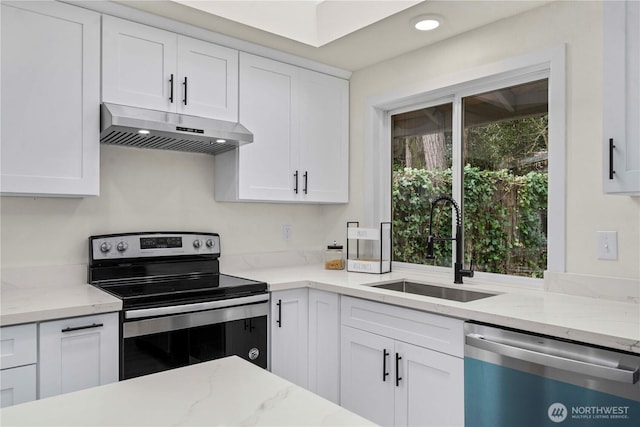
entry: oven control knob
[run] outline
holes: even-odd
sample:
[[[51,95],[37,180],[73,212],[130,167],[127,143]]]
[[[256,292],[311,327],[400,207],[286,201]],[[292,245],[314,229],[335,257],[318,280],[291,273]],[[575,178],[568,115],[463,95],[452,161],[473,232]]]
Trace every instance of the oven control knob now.
[[[123,252],[127,250],[128,249],[128,245],[126,242],[122,241],[121,241],[117,244],[116,248],[119,252]]]
[[[206,245],[208,248],[212,248],[214,247],[214,243],[213,239],[207,239],[206,244]]]
[[[112,248],[112,247],[111,243],[107,242],[103,242],[100,246],[100,251],[103,253],[108,253]]]
[[[198,249],[199,248],[202,246],[202,241],[199,239],[195,239],[197,240],[194,240],[193,244],[194,248]]]

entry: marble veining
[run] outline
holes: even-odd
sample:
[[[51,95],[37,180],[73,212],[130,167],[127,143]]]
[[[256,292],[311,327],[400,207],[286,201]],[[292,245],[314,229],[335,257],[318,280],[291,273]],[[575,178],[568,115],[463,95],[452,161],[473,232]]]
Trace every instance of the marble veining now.
[[[114,383],[5,408],[0,410],[0,421],[3,426],[51,426],[55,425],[76,426],[186,426],[209,425],[262,426],[293,426],[316,425],[373,426],[371,422],[337,405],[283,379],[236,356],[225,358]]]
[[[465,303],[409,294],[373,287],[372,285],[408,279],[420,282],[455,287],[450,274],[428,273],[411,269],[396,269],[390,273],[379,275],[324,270],[320,264],[297,267],[241,270],[230,273],[268,282],[271,291],[307,287],[421,310],[468,320],[473,320],[622,350],[640,353],[640,305],[623,299],[612,299],[552,292],[541,287],[492,283],[485,280],[465,279],[464,288],[498,294],[496,296]],[[625,286],[634,283],[622,281],[617,292],[624,293]]]
[[[469,320],[474,320],[633,352],[640,353],[640,304],[636,303],[640,294],[640,287],[636,281],[624,279],[606,279],[590,276],[550,273],[543,285],[500,283],[478,277],[465,280],[464,288],[499,294],[492,297],[465,303],[403,293],[371,287],[373,285],[406,279],[453,287],[451,274],[403,268],[398,268],[387,274],[366,274],[324,269],[317,251],[301,251],[294,253],[281,253],[228,256],[221,258],[221,272],[267,282],[271,291],[308,287]],[[121,301],[86,283],[86,265],[68,266],[2,269],[0,326],[116,311],[122,309]],[[604,286],[612,291],[604,298]],[[576,291],[583,284],[583,289]]]

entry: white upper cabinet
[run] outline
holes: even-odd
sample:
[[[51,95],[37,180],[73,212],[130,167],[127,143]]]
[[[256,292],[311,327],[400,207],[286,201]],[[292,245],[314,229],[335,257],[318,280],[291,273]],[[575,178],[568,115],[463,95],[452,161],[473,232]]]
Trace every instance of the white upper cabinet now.
[[[31,195],[86,196],[99,194],[100,15],[82,8],[56,2],[2,2],[1,21],[1,171],[0,190],[3,195]]]
[[[239,149],[216,156],[215,184],[217,201],[272,201],[277,202],[348,203],[348,119],[348,81],[250,54],[240,53],[240,122],[254,134],[254,142]]]
[[[348,116],[349,94],[348,81],[304,69],[300,71],[300,122],[299,129],[300,151],[299,168],[302,175],[302,198],[316,202],[348,202],[348,182],[349,152],[348,135],[349,129]]]
[[[238,54],[236,50],[129,21],[104,15],[103,20],[103,52],[102,100],[105,102],[231,121],[238,121]]]
[[[176,65],[177,40],[175,34],[165,31],[109,16],[103,15],[102,38],[103,71],[102,80],[102,100],[106,102],[165,111],[175,110],[178,97],[176,91],[178,80]]]
[[[640,195],[640,1],[608,1],[603,3],[604,13],[604,41],[603,45],[604,75],[604,106],[603,129],[604,146],[603,155],[603,188],[605,192],[632,195]]]

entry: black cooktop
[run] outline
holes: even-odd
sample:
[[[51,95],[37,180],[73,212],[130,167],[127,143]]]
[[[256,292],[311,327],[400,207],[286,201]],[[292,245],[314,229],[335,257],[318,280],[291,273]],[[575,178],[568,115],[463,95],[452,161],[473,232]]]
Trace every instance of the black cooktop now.
[[[166,306],[242,297],[268,292],[266,283],[223,274],[194,274],[189,276],[177,277],[152,277],[131,279],[125,282],[105,283],[98,285],[101,289],[123,300],[123,309],[161,307]]]

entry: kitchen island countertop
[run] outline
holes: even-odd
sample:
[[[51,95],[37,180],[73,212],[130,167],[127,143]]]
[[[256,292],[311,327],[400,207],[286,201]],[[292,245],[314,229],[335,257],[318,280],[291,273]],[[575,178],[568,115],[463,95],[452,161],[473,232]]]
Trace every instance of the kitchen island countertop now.
[[[192,426],[197,425],[296,426],[315,425],[348,426],[375,425],[343,408],[246,361],[236,356],[224,358],[53,397],[5,408],[0,410],[0,424],[4,426],[52,426],[56,425],[73,426]]]

